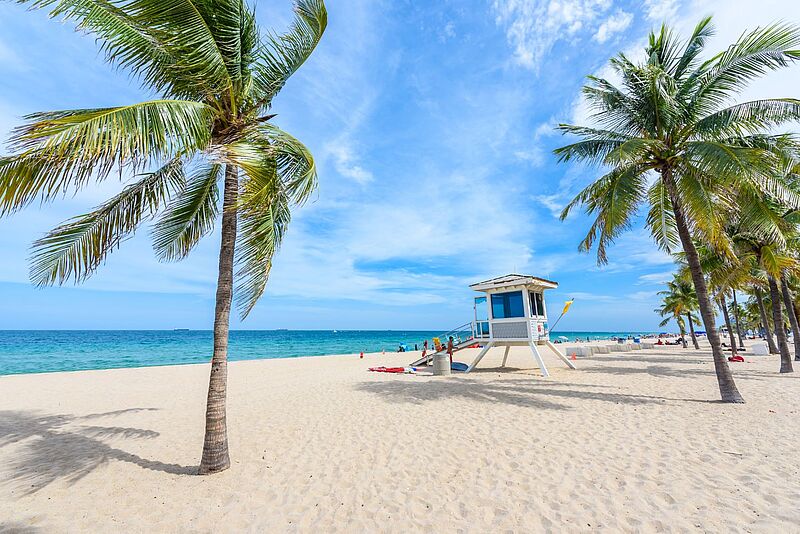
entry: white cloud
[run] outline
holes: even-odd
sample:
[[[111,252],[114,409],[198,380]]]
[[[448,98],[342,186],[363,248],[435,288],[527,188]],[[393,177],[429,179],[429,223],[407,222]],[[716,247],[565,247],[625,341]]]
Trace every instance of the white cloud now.
[[[558,40],[574,37],[581,31],[593,26],[596,20],[611,8],[612,0],[494,0],[492,5],[496,16],[496,23],[505,28],[507,40],[513,48],[516,61],[525,67],[536,69],[542,58]]]
[[[562,192],[548,195],[537,195],[532,198],[546,207],[554,218],[559,218],[562,211],[566,203],[566,195]]]
[[[633,14],[619,10],[618,9],[614,14],[605,20],[600,26],[594,36],[594,40],[600,43],[604,43],[605,42],[614,35],[627,29],[633,20]]]
[[[680,0],[644,0],[644,7],[648,20],[659,23],[665,21],[669,21],[674,18],[678,11],[680,4]]]
[[[638,280],[637,285],[660,285],[664,284],[672,279],[674,272],[673,270],[651,273],[639,276]]]
[[[442,29],[440,33],[440,41],[444,42],[455,37],[456,36],[455,25],[453,21],[448,21]]]
[[[410,177],[408,187],[394,188],[392,197],[377,196],[371,202],[336,210],[337,224],[320,237],[316,224],[298,224],[293,226],[276,260],[269,291],[276,295],[334,299],[339,298],[399,305],[425,304],[447,301],[454,292],[464,293],[469,282],[515,270],[525,270],[531,265],[533,254],[528,242],[530,235],[519,229],[530,227],[530,215],[514,208],[514,193],[493,187],[493,175],[473,171],[468,175],[456,172],[449,175]],[[435,266],[441,266],[446,273],[468,273],[464,276],[439,274]],[[491,196],[496,202],[485,202]]]
[[[331,157],[336,171],[342,176],[351,179],[360,184],[364,185],[370,182],[374,179],[372,172],[362,167],[359,163],[351,142],[343,137],[325,144],[325,153]]]

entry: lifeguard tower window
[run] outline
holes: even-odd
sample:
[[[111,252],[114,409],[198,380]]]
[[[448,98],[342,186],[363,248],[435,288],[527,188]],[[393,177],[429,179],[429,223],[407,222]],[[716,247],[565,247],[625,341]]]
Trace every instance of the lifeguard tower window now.
[[[530,296],[531,316],[544,316],[545,312],[542,293],[536,292],[530,292]]]
[[[517,291],[513,292],[491,294],[492,313],[493,319],[516,318],[525,316],[524,311],[522,291]]]

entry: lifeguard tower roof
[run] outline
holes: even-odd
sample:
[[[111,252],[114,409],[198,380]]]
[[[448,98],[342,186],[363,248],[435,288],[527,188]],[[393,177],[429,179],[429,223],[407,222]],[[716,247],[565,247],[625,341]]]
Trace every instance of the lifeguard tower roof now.
[[[533,276],[516,274],[510,274],[476,283],[468,286],[475,291],[488,291],[498,289],[520,286],[536,286],[545,289],[554,289],[558,287],[558,283],[556,282]]]

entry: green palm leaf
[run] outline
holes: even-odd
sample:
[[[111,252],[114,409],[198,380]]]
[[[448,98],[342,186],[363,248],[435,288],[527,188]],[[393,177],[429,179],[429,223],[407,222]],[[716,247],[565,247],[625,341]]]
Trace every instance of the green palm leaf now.
[[[241,230],[236,252],[237,274],[236,298],[240,314],[243,319],[250,313],[264,292],[271,270],[273,258],[280,246],[291,218],[290,202],[288,197],[278,189],[264,202],[247,202],[240,211],[240,220]]]
[[[163,261],[179,260],[187,256],[200,239],[212,230],[219,211],[219,193],[218,182],[221,177],[222,165],[218,164],[200,165],[186,182],[185,187],[167,207],[165,212],[156,222],[153,229],[153,244],[157,257]]]
[[[800,28],[786,23],[777,23],[763,28],[759,28],[743,35],[725,51],[706,62],[706,72],[698,78],[697,85],[698,89],[691,103],[691,109],[713,111],[723,104],[733,95],[744,89],[750,81],[772,70],[786,66],[800,58]]]
[[[288,32],[282,35],[270,35],[254,66],[254,81],[259,101],[264,105],[270,105],[273,98],[282,88],[288,79],[306,61],[318,44],[327,25],[327,12],[323,0],[296,0],[295,5],[296,18]]]
[[[184,180],[183,167],[180,159],[176,158],[157,171],[146,175],[136,183],[128,186],[120,193],[91,212],[74,218],[61,225],[34,243],[30,278],[37,285],[61,284],[72,278],[77,283],[87,278],[123,240],[134,232],[143,219],[153,216],[173,191],[182,186]]]
[[[156,100],[122,107],[37,113],[25,117],[29,123],[15,129],[9,143],[21,153],[0,160],[0,215],[21,209],[37,198],[48,201],[70,190],[77,191],[91,180],[104,180],[114,169],[129,166],[135,171],[143,169],[154,161],[170,159],[178,154],[189,153],[206,148],[210,141],[210,129],[213,119],[211,108],[201,103],[176,100]]]

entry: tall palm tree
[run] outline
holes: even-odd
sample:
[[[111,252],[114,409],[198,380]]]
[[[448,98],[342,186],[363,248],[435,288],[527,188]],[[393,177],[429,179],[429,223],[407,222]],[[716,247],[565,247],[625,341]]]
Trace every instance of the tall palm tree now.
[[[0,215],[10,214],[34,202],[48,202],[119,174],[133,175],[135,180],[93,211],[70,219],[34,243],[30,278],[37,285],[84,281],[143,221],[155,219],[152,231],[156,256],[163,261],[184,259],[200,239],[211,231],[221,213],[221,240],[204,445],[199,472],[207,475],[230,467],[226,425],[227,361],[230,310],[236,277],[237,301],[242,317],[247,316],[264,291],[273,258],[290,220],[291,207],[305,202],[316,186],[316,169],[308,148],[272,123],[272,101],[290,77],[312,53],[326,28],[327,15],[323,0],[295,0],[295,20],[286,34],[261,36],[253,9],[242,0],[19,0],[35,8],[47,8],[51,16],[69,20],[98,39],[107,61],[140,79],[144,87],[161,95],[158,99],[125,106],[35,113],[11,135],[12,155],[0,158]],[[220,209],[219,181],[222,185],[222,205]]]
[[[752,289],[753,293],[753,297],[757,306],[762,327],[763,332],[768,346],[768,350],[770,354],[779,354],[779,351],[772,334],[772,330],[770,324],[770,320],[766,312],[765,299],[759,284],[753,284]]]
[[[718,292],[719,306],[722,312],[731,346],[732,355],[737,355],[737,345],[733,330],[725,294],[724,292]]]
[[[771,70],[790,65],[800,58],[800,29],[790,24],[776,24],[746,33],[724,51],[703,62],[700,57],[706,41],[713,33],[710,18],[702,19],[686,42],[680,43],[666,26],[650,34],[644,61],[636,63],[621,53],[609,62],[621,83],[591,76],[582,93],[593,110],[593,126],[559,125],[561,132],[582,138],[555,151],[560,161],[578,160],[605,166],[609,171],[577,195],[562,212],[562,220],[578,205],[584,205],[595,220],[579,248],[587,252],[596,242],[598,262],[607,263],[606,248],[623,232],[630,228],[638,206],[648,204],[647,224],[658,244],[669,252],[682,245],[698,297],[700,310],[711,347],[722,401],[743,402],[721,348],[712,305],[693,238],[715,244],[721,240],[726,201],[725,191],[739,190],[754,196],[766,194],[797,205],[799,199],[772,172],[779,159],[774,153],[790,142],[786,136],[762,133],[800,116],[800,101],[795,99],[771,99],[732,104],[733,99],[749,82]]]
[[[742,229],[731,236],[736,245],[739,259],[744,265],[750,265],[751,272],[761,272],[760,277],[765,278],[768,287],[774,328],[778,352],[781,356],[780,373],[792,372],[792,359],[789,352],[784,322],[782,288],[781,280],[786,270],[797,270],[797,262],[790,256],[784,253],[783,247],[786,243],[786,221],[778,217],[767,216],[768,223],[754,224],[755,219],[769,212],[774,213],[771,203],[761,201],[748,206],[740,220]],[[766,329],[768,324],[763,307],[761,292],[756,282],[754,286]],[[767,329],[768,344],[771,337]]]
[[[733,288],[731,292],[732,294],[732,299],[731,308],[734,318],[735,323],[736,331],[740,346],[743,350],[746,348],[744,342],[741,325],[740,317],[741,313],[740,307],[737,301],[737,288]]]
[[[653,310],[664,318],[658,325],[662,327],[667,325],[671,320],[675,321],[679,329],[681,343],[684,349],[688,347],[685,334],[686,328],[686,321],[684,317],[692,321],[692,314],[684,309],[679,296],[667,290],[658,293],[662,296],[662,303],[660,307]]]
[[[784,272],[779,280],[782,288],[782,297],[787,316],[792,330],[794,354],[795,354],[794,361],[800,361],[800,325],[794,309],[794,301],[789,288],[788,277],[785,272]]]
[[[800,291],[798,288],[798,275],[787,273],[782,281],[784,286],[784,298],[788,314],[788,308],[791,307],[791,312],[794,317],[797,324],[793,326],[793,338],[795,350],[795,361],[800,361],[800,334],[800,303],[797,296]],[[800,252],[797,242],[793,242],[793,249],[796,255]],[[795,327],[797,325],[798,331],[794,332]]]

